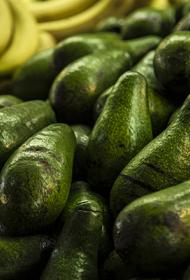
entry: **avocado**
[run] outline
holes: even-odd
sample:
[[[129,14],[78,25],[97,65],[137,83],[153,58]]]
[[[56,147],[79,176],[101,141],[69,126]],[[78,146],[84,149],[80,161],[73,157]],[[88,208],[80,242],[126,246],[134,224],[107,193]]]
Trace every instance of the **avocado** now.
[[[190,31],[190,13],[188,14],[181,19],[177,24],[178,25],[176,25],[174,30],[177,31]]]
[[[93,117],[94,121],[96,121],[103,110],[106,102],[108,98],[112,92],[113,88],[114,85],[110,87],[103,92],[97,99],[94,105],[93,110]]]
[[[76,139],[76,149],[74,161],[74,173],[73,175],[75,179],[80,180],[85,178],[86,157],[86,149],[88,144],[89,138],[91,131],[90,127],[83,125],[82,125],[78,124],[80,125],[75,125],[71,126],[74,132]]]
[[[38,279],[39,274],[46,261],[50,254],[52,249],[53,249],[53,245],[54,241],[49,238],[50,237],[39,235],[34,236],[18,237],[10,237],[0,237],[0,280],[21,280],[32,279],[31,277],[36,277],[34,279]]]
[[[190,54],[190,31],[178,31],[180,32],[175,32],[170,35],[163,40],[157,49],[155,54],[154,63],[154,67],[156,75],[161,84],[166,88],[166,91],[162,93],[173,102],[180,105],[184,101],[185,97],[189,94],[190,86],[190,72],[189,68]]]
[[[4,108],[5,107],[9,107],[23,102],[22,100],[12,95],[0,95],[0,109]]]
[[[120,17],[121,18],[117,17],[109,17],[105,19],[104,19],[97,24],[99,25],[97,25],[95,30],[99,32],[110,32],[119,33],[120,35],[122,28],[122,27],[124,23],[124,19]]]
[[[124,51],[110,50],[108,51],[101,51],[84,57],[66,67],[57,77],[54,82],[50,92],[50,102],[55,111],[59,121],[64,121],[68,123],[90,123],[92,116],[92,109],[95,101],[100,94],[117,80],[120,75],[131,67],[131,59],[129,54]]]
[[[98,254],[103,240],[104,242],[104,227],[105,219],[107,216],[107,208],[103,200],[97,195],[89,191],[87,186],[81,182],[77,182],[73,187],[64,211],[65,222],[60,235],[43,274],[41,280],[54,280],[63,279],[72,280],[76,279],[85,280],[98,280]]]
[[[13,153],[4,166],[0,174],[0,235],[19,235],[34,234],[50,226],[57,218],[63,209],[68,197],[71,182],[72,172],[72,168],[75,146],[75,137],[71,128],[65,124],[52,124],[42,130],[30,138]]]
[[[140,198],[128,205],[121,211],[116,219],[113,232],[115,249],[124,262],[134,264],[139,273],[155,276],[157,275],[168,276],[176,276],[179,271],[185,268],[189,260],[190,250],[190,215],[189,208],[190,180],[174,186],[148,195]]]
[[[42,101],[31,101],[11,106],[12,107],[6,107],[0,110],[0,165],[1,167],[12,153],[17,148],[32,135],[51,123],[55,122],[55,117],[54,113],[51,108],[46,102]]]
[[[113,186],[110,199],[111,201],[111,208],[114,214],[117,214],[123,207],[139,197],[157,191],[167,188],[180,183],[186,180],[190,179],[189,168],[190,170],[190,163],[189,159],[190,155],[190,144],[189,140],[190,134],[189,124],[190,118],[190,96],[188,96],[182,107],[173,122],[159,135],[154,139],[139,152],[122,171],[116,180]]]
[[[190,13],[190,2],[188,1],[184,1],[182,5],[182,15],[185,16]]]
[[[48,98],[49,91],[54,79],[58,73],[55,68],[53,60],[53,49],[49,49],[42,52],[36,54],[31,58],[16,71],[13,78],[12,87],[12,94],[24,100],[29,100],[40,99],[44,100]]]
[[[94,126],[89,139],[87,150],[87,175],[88,181],[96,190],[106,194],[110,189],[115,179],[123,168],[148,142],[152,140],[152,131],[151,122],[148,104],[147,88],[145,78],[140,74],[136,72],[127,72],[122,75],[114,86],[102,112]]]
[[[122,26],[122,37],[125,39],[131,39],[149,35],[155,35],[159,36],[164,37],[170,33],[175,23],[175,14],[173,9],[159,9],[151,7],[146,7],[135,10],[134,12],[133,12],[128,16],[126,18]]]

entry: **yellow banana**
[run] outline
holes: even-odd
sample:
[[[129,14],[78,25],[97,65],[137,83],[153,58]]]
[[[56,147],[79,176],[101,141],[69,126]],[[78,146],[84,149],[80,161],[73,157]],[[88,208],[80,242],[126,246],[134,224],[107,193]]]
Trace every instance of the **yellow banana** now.
[[[7,49],[5,53],[0,57],[0,76],[4,76],[10,74],[18,67],[22,64],[35,53],[39,45],[39,34],[36,22],[32,15],[26,10],[25,6],[21,0],[6,0],[9,4],[13,14],[14,20],[14,25],[15,31],[10,45]]]
[[[168,0],[152,0],[151,4],[149,5],[152,7],[154,7],[160,9],[164,9],[169,7],[169,3]]]
[[[13,23],[12,14],[10,9],[8,5],[6,0],[0,0],[0,24],[1,30],[0,47],[0,55],[4,52],[10,41],[13,30]]]
[[[81,12],[86,9],[93,5],[98,0],[57,0],[55,1],[49,1],[29,2],[27,6],[28,6],[29,10],[32,12],[39,22],[43,22],[45,21],[62,19],[68,17],[69,17]]]
[[[72,35],[80,32],[87,31],[91,29],[102,19],[107,16],[112,15],[113,15],[115,11],[114,12],[115,5],[120,1],[116,0],[99,0],[98,2],[91,7],[77,15],[74,16],[67,19],[59,20],[50,22],[40,23],[39,26],[41,31],[47,31],[51,33],[52,35],[58,39],[61,39],[70,35]]]
[[[53,48],[56,44],[56,40],[55,39],[50,33],[46,32],[41,32],[40,37],[40,42],[39,46],[38,51],[39,52],[43,51],[49,48]]]

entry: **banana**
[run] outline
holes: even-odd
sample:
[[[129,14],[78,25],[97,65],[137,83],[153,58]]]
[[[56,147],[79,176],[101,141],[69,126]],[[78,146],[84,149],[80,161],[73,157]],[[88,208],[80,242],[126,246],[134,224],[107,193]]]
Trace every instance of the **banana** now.
[[[49,1],[29,2],[28,5],[27,5],[29,9],[34,15],[39,22],[41,22],[55,20],[61,19],[72,16],[83,11],[93,5],[98,0],[57,0],[55,1]]]
[[[50,33],[46,32],[41,32],[40,35],[40,42],[38,50],[38,52],[40,52],[50,48],[52,48],[56,45],[56,41],[55,39]]]
[[[7,3],[7,0],[0,0],[0,20],[1,32],[0,49],[0,55],[4,52],[10,41],[12,33],[13,33],[13,23],[12,14],[9,7]]]
[[[5,76],[13,73],[14,70],[21,65],[33,55],[36,51],[39,45],[39,33],[37,25],[33,17],[26,8],[22,0],[6,0],[9,4],[13,14],[14,18],[14,25],[15,31],[10,45],[5,52],[0,58],[0,76]]]
[[[107,16],[112,15],[115,13],[114,8],[117,6],[115,5],[121,1],[119,0],[99,0],[98,2],[91,7],[77,15],[71,17],[67,19],[60,20],[49,22],[39,23],[39,27],[41,31],[46,31],[50,32],[53,36],[59,40],[68,36],[71,35],[81,32],[88,31],[94,27],[100,20]]]
[[[160,9],[164,9],[169,7],[169,3],[168,0],[152,0],[151,4],[149,5],[152,7]]]

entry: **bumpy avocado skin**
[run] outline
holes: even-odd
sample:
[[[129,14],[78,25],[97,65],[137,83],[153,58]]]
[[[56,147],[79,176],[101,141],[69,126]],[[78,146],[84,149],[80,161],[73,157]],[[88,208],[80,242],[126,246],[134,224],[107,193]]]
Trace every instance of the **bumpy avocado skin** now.
[[[157,35],[163,37],[170,33],[175,23],[175,14],[173,10],[171,9],[164,10],[152,8],[150,7],[146,7],[137,10],[132,13],[128,16],[127,16],[123,25],[122,31],[122,35],[124,39],[129,39],[136,38],[149,35]]]
[[[54,66],[53,57],[53,49],[49,49],[35,55],[19,68],[15,73],[13,80],[12,91],[14,95],[24,100],[44,99],[43,100],[48,98],[50,88],[55,78],[58,73]]]
[[[91,131],[90,127],[83,125],[79,125],[81,124],[77,125],[73,125],[72,128],[74,132],[76,138],[76,142],[77,142],[75,155],[74,162],[74,171],[73,177],[77,180],[81,179],[80,180],[85,178],[86,157],[86,149],[88,144],[89,138]]]
[[[190,166],[189,158],[190,154],[190,144],[189,140],[190,134],[189,124],[190,116],[190,96],[188,96],[181,109],[172,123],[158,136],[141,150],[122,171],[114,183],[111,193],[111,210],[116,214],[126,205],[137,198],[149,193],[161,190],[180,183],[190,178],[189,172]]]
[[[161,84],[168,90],[162,93],[173,102],[180,104],[185,98],[189,94],[190,84],[190,52],[190,33],[187,31],[179,31],[173,33],[164,39],[159,46],[156,51],[154,62],[154,67],[156,75]]]
[[[0,109],[4,108],[5,107],[9,107],[15,105],[16,105],[23,102],[22,100],[12,95],[0,95]]]
[[[8,107],[4,108],[0,110],[0,166],[2,166],[11,154],[25,141],[31,136],[38,131],[48,125],[55,122],[55,115],[53,111],[50,106],[46,102],[42,101],[31,101]]]
[[[0,240],[0,280],[18,280],[33,279],[30,277],[35,277],[36,280],[39,275],[40,271],[44,265],[45,262],[49,256],[53,248],[54,242],[53,240],[46,236],[35,236],[31,236],[15,238],[5,237],[7,238],[1,237]]]
[[[62,124],[52,124],[30,138],[18,149],[13,154],[6,163],[1,172],[0,177],[0,233],[3,235],[24,235],[39,232],[53,223],[62,211],[67,200],[71,182],[73,161],[75,146],[75,137],[73,131],[68,125]]]
[[[190,250],[190,206],[189,202],[190,194],[190,181],[186,181],[178,185],[140,198],[124,208],[119,214],[114,225],[114,239],[115,249],[124,261],[130,262],[135,265],[139,273],[153,275],[160,275],[164,276],[171,275],[172,272],[175,277],[181,269],[185,268],[189,260]]]
[[[86,56],[66,67],[57,77],[50,91],[50,101],[56,113],[58,120],[63,121],[63,120],[69,123],[90,123],[92,116],[92,110],[94,103],[97,98],[103,91],[114,83],[121,74],[130,68],[131,64],[131,57],[124,51],[110,50],[106,51],[98,52],[94,54]]]
[[[105,234],[103,229],[105,225],[105,218],[107,219],[108,210],[103,200],[97,195],[89,191],[88,186],[83,182],[77,182],[72,186],[72,190],[64,211],[64,218],[65,222],[57,243],[41,279],[46,280],[54,279],[55,280],[61,279],[74,280],[72,279],[81,280],[98,280],[98,254]]]
[[[109,192],[115,179],[123,168],[148,142],[152,140],[152,131],[150,115],[148,105],[148,101],[146,81],[142,75],[135,72],[126,72],[113,87],[113,91],[110,95],[103,110],[96,123],[91,133],[87,149],[87,177],[90,184],[98,191],[105,193]]]

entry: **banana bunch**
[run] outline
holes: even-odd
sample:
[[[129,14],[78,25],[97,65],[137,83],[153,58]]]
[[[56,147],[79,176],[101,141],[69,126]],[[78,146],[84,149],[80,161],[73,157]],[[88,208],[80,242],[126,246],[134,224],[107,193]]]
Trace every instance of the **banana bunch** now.
[[[55,45],[54,38],[53,40],[52,36],[46,33],[40,33],[37,23],[33,15],[29,12],[24,3],[24,0],[0,0],[0,24],[1,28],[0,49],[0,77],[10,76],[14,71],[34,54],[39,51],[44,49]]]

